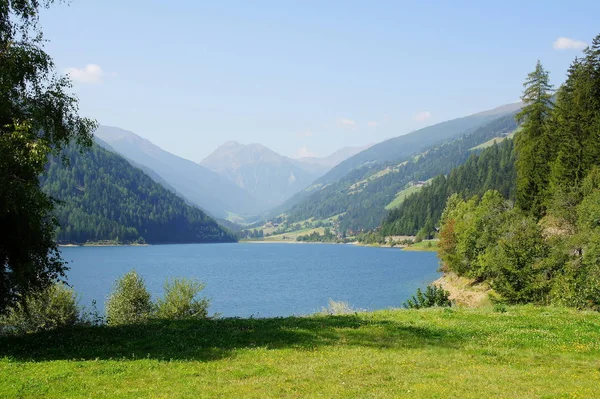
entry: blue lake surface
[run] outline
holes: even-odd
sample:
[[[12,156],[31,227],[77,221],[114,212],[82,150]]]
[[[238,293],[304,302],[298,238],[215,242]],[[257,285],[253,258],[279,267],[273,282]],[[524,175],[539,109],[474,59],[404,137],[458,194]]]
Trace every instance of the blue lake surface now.
[[[312,314],[327,306],[329,299],[347,302],[354,308],[371,310],[398,307],[420,287],[426,286],[440,276],[436,254],[432,252],[407,252],[397,249],[328,244],[241,243],[237,244],[211,244],[161,245],[141,247],[62,247],[63,258],[69,262],[68,281],[80,296],[80,304],[87,307],[96,299],[99,311],[104,312],[104,303],[112,288],[114,281],[128,271],[134,269],[143,276],[154,299],[162,295],[164,281],[168,277],[187,277],[199,279],[207,285],[202,294],[212,298],[210,313],[219,313],[223,316],[264,317]]]

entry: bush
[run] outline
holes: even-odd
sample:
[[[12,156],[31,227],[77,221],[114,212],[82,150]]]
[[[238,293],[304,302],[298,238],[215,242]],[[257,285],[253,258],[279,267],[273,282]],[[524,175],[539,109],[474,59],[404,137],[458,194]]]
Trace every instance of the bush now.
[[[332,315],[330,316],[338,315],[342,315],[355,314],[364,310],[358,309],[353,309],[347,302],[339,301],[335,301],[329,298],[328,306],[322,309],[320,313],[324,315]]]
[[[186,279],[175,279],[171,280],[167,280],[164,285],[164,298],[158,300],[157,305],[157,315],[159,318],[172,319],[202,319],[208,317],[208,309],[210,300],[206,298],[196,299],[197,295],[204,289],[205,285],[197,281]]]
[[[449,292],[444,290],[441,286],[430,285],[426,287],[425,292],[418,288],[416,294],[412,296],[412,298],[406,301],[403,306],[408,309],[416,309],[432,307],[451,307],[451,302],[449,298],[450,294]]]
[[[143,278],[134,271],[131,271],[124,275],[121,279],[116,281],[113,291],[109,297],[106,304],[106,309],[107,323],[110,325],[117,325],[142,323],[148,320],[152,314],[153,306],[151,300],[151,296],[146,287]]]
[[[22,334],[54,329],[59,327],[72,326],[80,321],[80,311],[77,305],[77,300],[74,291],[61,283],[57,283],[43,291],[38,293],[32,294],[26,298],[24,302],[18,303],[13,307],[9,309],[7,315],[0,319],[0,332],[7,333]]]

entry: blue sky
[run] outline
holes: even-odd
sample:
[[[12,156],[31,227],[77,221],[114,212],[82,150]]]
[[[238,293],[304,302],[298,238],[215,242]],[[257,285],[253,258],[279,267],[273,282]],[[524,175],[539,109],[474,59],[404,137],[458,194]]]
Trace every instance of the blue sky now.
[[[287,156],[306,155],[324,156],[344,146],[374,143],[435,123],[518,101],[526,74],[533,69],[538,58],[551,73],[553,84],[560,84],[572,59],[581,53],[581,47],[599,33],[600,1],[429,1],[243,1],[73,0],[70,5],[56,5],[43,13],[41,21],[50,54],[61,72],[70,71],[83,115],[93,117],[101,123],[131,130],[169,151],[198,162],[226,140],[261,143]]]

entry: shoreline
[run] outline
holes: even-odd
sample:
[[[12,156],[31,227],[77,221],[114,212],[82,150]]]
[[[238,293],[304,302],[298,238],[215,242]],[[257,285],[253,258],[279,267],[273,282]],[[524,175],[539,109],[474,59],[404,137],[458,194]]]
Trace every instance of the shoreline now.
[[[253,244],[319,244],[342,245],[351,245],[364,247],[383,248],[390,248],[414,252],[437,252],[437,247],[434,246],[429,248],[425,247],[418,247],[403,245],[394,245],[394,246],[387,244],[383,245],[379,244],[363,244],[357,241],[341,243],[331,242],[313,242],[285,240],[242,240],[237,243],[244,244],[244,243]]]
[[[89,244],[58,244],[58,247],[66,247],[64,248],[71,247],[143,247],[152,245],[150,244],[120,244],[116,243],[112,244],[91,243]]]

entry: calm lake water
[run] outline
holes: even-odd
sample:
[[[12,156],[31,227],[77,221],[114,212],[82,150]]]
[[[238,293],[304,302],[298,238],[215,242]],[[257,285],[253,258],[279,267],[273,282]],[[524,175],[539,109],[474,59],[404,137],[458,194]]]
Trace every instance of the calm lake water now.
[[[203,294],[212,298],[210,313],[218,312],[223,316],[262,317],[312,314],[327,305],[329,299],[348,302],[353,308],[373,310],[399,306],[416,291],[439,277],[437,254],[430,252],[406,252],[398,249],[361,247],[351,245],[269,244],[212,244],[162,245],[142,247],[62,247],[63,258],[69,262],[68,281],[80,296],[80,304],[88,306],[96,299],[99,311],[104,312],[104,304],[115,280],[133,268],[145,278],[148,287],[154,298],[161,296],[163,283],[167,277],[195,277],[207,284]]]

